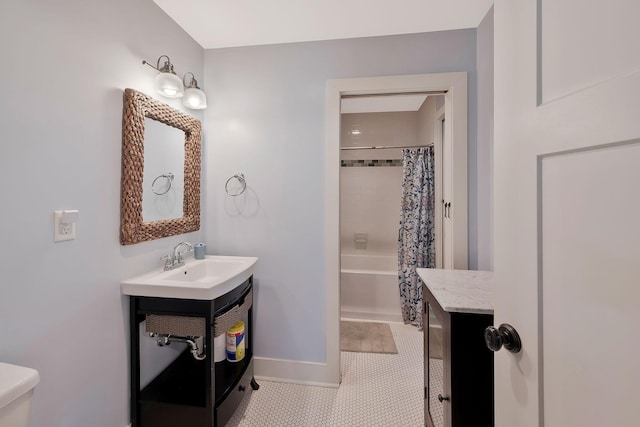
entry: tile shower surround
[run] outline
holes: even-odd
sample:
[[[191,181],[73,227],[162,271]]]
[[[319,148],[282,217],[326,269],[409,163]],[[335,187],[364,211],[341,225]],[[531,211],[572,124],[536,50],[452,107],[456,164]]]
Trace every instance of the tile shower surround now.
[[[374,160],[372,159],[370,160],[341,160],[341,167],[403,167],[403,159],[378,159]]]

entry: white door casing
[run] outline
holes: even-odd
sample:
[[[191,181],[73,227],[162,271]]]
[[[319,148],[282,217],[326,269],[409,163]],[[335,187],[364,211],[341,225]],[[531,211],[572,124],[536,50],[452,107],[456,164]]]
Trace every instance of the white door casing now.
[[[436,195],[436,203],[442,201],[444,208],[444,214],[439,216],[442,220],[441,233],[441,239],[442,245],[435,247],[441,249],[443,255],[441,268],[448,269],[466,269],[468,266],[462,267],[454,262],[455,258],[454,252],[455,250],[455,221],[451,219],[455,217],[456,204],[453,200],[455,191],[452,185],[454,181],[453,175],[456,169],[455,155],[455,151],[446,130],[447,122],[446,116],[441,123],[442,127],[440,131],[442,135],[442,144],[440,152],[440,161],[436,158],[436,165],[440,164],[441,178],[441,196]]]
[[[447,185],[444,183],[443,164],[444,130],[444,114],[436,120],[434,143],[435,182],[435,211],[434,216],[435,226],[436,268],[440,269],[444,268],[444,260],[447,258],[443,255],[445,244],[445,233],[444,224],[445,220],[444,215],[445,211],[444,206],[444,187]],[[451,247],[451,238],[447,242]]]
[[[640,182],[640,27],[633,22],[640,14],[640,2],[617,0],[605,3],[573,0],[496,0],[494,9],[495,29],[495,113],[494,172],[495,324],[510,323],[520,332],[524,350],[516,355],[503,350],[495,354],[496,427],[531,426],[616,426],[637,425],[636,402],[640,392],[640,367],[636,360],[640,345],[640,310],[635,309],[640,298],[640,198],[637,190]]]

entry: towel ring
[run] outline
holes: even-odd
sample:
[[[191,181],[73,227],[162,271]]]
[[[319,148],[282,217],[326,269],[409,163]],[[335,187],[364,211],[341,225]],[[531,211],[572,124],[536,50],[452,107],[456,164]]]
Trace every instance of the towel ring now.
[[[163,195],[167,193],[171,189],[172,183],[174,176],[170,171],[168,173],[160,175],[153,180],[152,185],[152,192],[157,195]],[[156,188],[156,183],[162,179],[166,180],[164,182],[164,187]],[[164,181],[162,181],[157,185],[160,185]]]
[[[225,191],[228,195],[233,196],[238,196],[242,194],[246,189],[246,181],[244,176],[243,173],[239,173],[234,175],[227,180],[225,184]],[[229,183],[234,179],[235,179],[240,183],[241,187],[240,191],[233,193],[229,191]]]

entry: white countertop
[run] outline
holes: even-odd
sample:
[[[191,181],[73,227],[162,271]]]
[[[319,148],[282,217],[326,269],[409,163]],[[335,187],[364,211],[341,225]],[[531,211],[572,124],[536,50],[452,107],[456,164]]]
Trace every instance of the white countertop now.
[[[193,259],[186,260],[183,266],[166,271],[159,267],[150,272],[121,282],[121,292],[126,295],[133,296],[202,300],[213,300],[236,288],[250,278],[253,273],[258,258],[253,257],[206,255],[204,259],[199,260]]]
[[[493,272],[464,270],[453,270],[418,268],[417,273],[444,310],[450,312],[489,314],[493,314]]]
[[[0,409],[6,406],[35,387],[39,382],[39,373],[34,369],[24,367],[0,362]]]

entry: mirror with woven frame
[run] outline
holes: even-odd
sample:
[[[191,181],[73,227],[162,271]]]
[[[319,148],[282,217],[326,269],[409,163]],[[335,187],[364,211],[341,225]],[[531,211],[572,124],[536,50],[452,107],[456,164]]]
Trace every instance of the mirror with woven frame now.
[[[169,236],[196,231],[200,228],[201,126],[199,120],[133,89],[125,89],[124,96],[121,193],[121,218],[120,239],[121,245],[128,245]],[[184,180],[182,217],[178,218],[144,221],[143,214],[143,192],[151,189],[143,189],[145,129],[145,119],[150,119],[178,129],[184,132]]]

